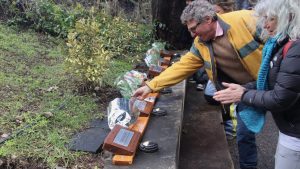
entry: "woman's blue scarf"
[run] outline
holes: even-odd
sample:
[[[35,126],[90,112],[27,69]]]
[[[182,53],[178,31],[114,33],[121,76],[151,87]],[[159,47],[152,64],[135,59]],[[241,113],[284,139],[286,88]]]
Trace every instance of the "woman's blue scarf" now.
[[[270,61],[272,57],[272,52],[276,45],[278,38],[278,36],[273,38],[269,38],[264,46],[262,53],[262,63],[261,63],[258,75],[257,82],[257,90],[267,90],[268,88],[268,77],[270,66]],[[240,116],[242,120],[246,126],[249,130],[255,133],[259,133],[263,127],[265,122],[265,110],[264,110],[250,106],[247,106],[243,104],[243,105],[238,107],[242,107],[242,109],[239,113]]]

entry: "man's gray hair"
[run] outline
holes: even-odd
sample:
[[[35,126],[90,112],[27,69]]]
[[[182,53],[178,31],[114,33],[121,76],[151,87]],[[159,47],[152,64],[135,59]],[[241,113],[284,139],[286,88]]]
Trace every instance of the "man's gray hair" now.
[[[279,35],[284,38],[284,37],[288,36],[293,40],[300,38],[300,1],[298,0],[260,0],[255,7],[256,15],[257,15],[259,20],[258,24],[262,29],[263,30],[261,35],[263,38],[267,38],[267,33],[265,29],[263,29],[265,19],[269,19],[274,16],[277,20],[276,35]]]
[[[213,5],[208,2],[205,0],[195,0],[187,6],[185,8],[182,13],[181,18],[181,22],[184,24],[193,19],[199,22],[200,24],[204,19],[204,18],[208,16],[208,17],[215,18],[216,16],[216,14]]]

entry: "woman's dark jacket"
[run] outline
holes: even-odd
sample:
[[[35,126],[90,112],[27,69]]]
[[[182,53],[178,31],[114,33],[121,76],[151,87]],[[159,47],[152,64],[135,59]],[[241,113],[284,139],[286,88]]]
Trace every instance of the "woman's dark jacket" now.
[[[280,131],[285,134],[291,136],[295,137],[300,138],[300,101],[299,97],[300,89],[300,40],[293,42],[284,58],[282,55],[283,47],[287,42],[287,40],[282,40],[284,41],[279,42],[276,47],[273,51],[273,56],[270,63],[270,68],[268,78],[268,91],[248,90],[243,94],[242,100],[245,104],[253,106],[262,108],[271,112],[276,123]],[[245,86],[251,86],[251,83]]]

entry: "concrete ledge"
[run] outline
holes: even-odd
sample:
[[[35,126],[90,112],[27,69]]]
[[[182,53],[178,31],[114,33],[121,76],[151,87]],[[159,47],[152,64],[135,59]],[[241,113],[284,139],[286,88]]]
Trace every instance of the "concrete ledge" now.
[[[149,123],[142,141],[153,141],[159,144],[159,151],[154,153],[143,153],[138,150],[134,160],[133,165],[127,166],[120,166],[112,165],[110,161],[106,161],[104,169],[178,169],[232,169],[234,168],[229,151],[223,126],[221,125],[222,119],[221,113],[219,107],[208,105],[203,98],[203,93],[196,91],[195,84],[189,84],[186,91],[186,81],[184,81],[172,87],[173,93],[169,94],[161,95],[155,107],[159,107],[168,111],[166,116],[159,117],[151,116]],[[181,137],[181,130],[183,128],[184,132]]]
[[[181,138],[180,163],[179,168],[184,169],[233,169],[234,167],[229,150],[223,125],[221,124],[222,120],[222,114],[221,116],[220,106],[214,106],[208,105],[203,96],[203,92],[196,91],[196,85],[188,83],[187,86],[185,108],[183,122],[183,133]]]

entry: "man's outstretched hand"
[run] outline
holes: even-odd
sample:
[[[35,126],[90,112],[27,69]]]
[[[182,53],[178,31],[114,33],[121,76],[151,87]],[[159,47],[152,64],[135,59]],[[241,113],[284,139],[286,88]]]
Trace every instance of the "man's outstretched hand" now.
[[[148,94],[152,92],[151,88],[150,88],[146,85],[144,86],[143,86],[139,88],[133,93],[132,97],[136,97],[141,100],[145,98],[147,95]]]

